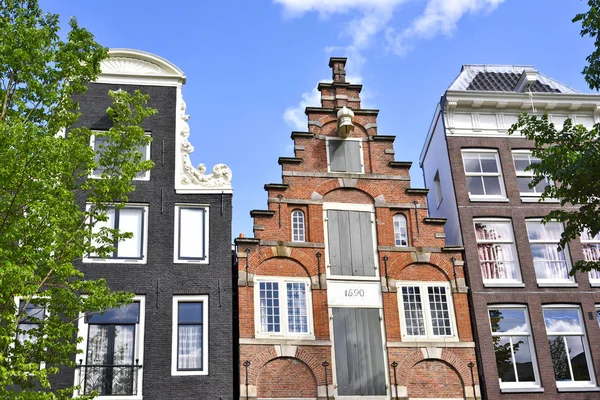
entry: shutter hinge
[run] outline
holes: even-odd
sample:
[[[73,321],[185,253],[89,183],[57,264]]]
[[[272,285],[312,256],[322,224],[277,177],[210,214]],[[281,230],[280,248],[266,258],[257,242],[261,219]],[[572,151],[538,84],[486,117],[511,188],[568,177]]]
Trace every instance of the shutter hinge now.
[[[329,318],[331,320],[335,319],[334,318],[332,314]]]
[[[379,316],[380,321],[383,321],[383,317],[381,316]]]
[[[328,220],[327,216],[325,219],[324,217],[324,221],[328,221]]]
[[[331,264],[329,264],[328,263],[327,268],[330,268],[331,266]]]

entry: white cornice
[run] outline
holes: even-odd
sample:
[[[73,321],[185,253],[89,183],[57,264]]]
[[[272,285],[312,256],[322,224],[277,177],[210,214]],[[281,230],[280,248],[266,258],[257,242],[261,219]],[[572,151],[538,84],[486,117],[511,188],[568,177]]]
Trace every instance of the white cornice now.
[[[146,52],[130,49],[109,49],[109,57],[101,62],[101,73],[95,82],[101,83],[122,84],[135,84],[161,86],[180,86],[186,83],[186,77],[182,70],[172,63],[165,59],[156,55]]]

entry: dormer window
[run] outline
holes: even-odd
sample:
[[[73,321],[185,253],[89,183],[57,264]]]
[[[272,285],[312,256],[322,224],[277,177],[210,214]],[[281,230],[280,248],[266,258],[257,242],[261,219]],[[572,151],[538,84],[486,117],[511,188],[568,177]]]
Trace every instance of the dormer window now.
[[[340,172],[363,173],[363,165],[362,142],[358,139],[336,139],[332,138],[327,140],[328,160],[328,167],[329,172]]]

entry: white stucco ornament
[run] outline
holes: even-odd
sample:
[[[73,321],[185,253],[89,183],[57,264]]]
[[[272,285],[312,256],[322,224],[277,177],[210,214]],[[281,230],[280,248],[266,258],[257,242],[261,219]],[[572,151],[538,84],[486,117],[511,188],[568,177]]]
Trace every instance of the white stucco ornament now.
[[[338,132],[339,136],[344,138],[349,136],[349,134],[353,132],[354,128],[352,121],[354,117],[353,111],[349,109],[344,105],[337,113],[338,125]]]
[[[180,180],[176,186],[177,189],[195,191],[202,191],[206,190],[215,191],[231,191],[231,187],[232,171],[226,164],[216,164],[210,174],[206,174],[206,166],[200,163],[198,167],[194,167],[191,162],[190,155],[195,149],[188,140],[190,133],[188,122],[190,116],[185,113],[186,107],[185,101],[181,100],[180,119],[180,153],[181,161]]]

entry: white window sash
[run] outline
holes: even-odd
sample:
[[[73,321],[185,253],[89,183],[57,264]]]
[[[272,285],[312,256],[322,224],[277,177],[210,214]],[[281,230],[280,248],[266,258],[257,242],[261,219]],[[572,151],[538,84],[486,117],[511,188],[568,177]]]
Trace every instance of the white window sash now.
[[[173,295],[172,316],[172,345],[171,376],[209,375],[209,333],[208,329],[209,321],[209,295]],[[179,324],[179,303],[202,303],[202,323],[201,327],[202,331],[201,349],[202,359],[201,363],[202,369],[179,369],[180,344],[180,327],[197,327],[198,325],[191,325]]]
[[[210,214],[208,205],[194,204],[175,204],[174,239],[173,261],[176,263],[205,264],[209,263],[209,232]]]

